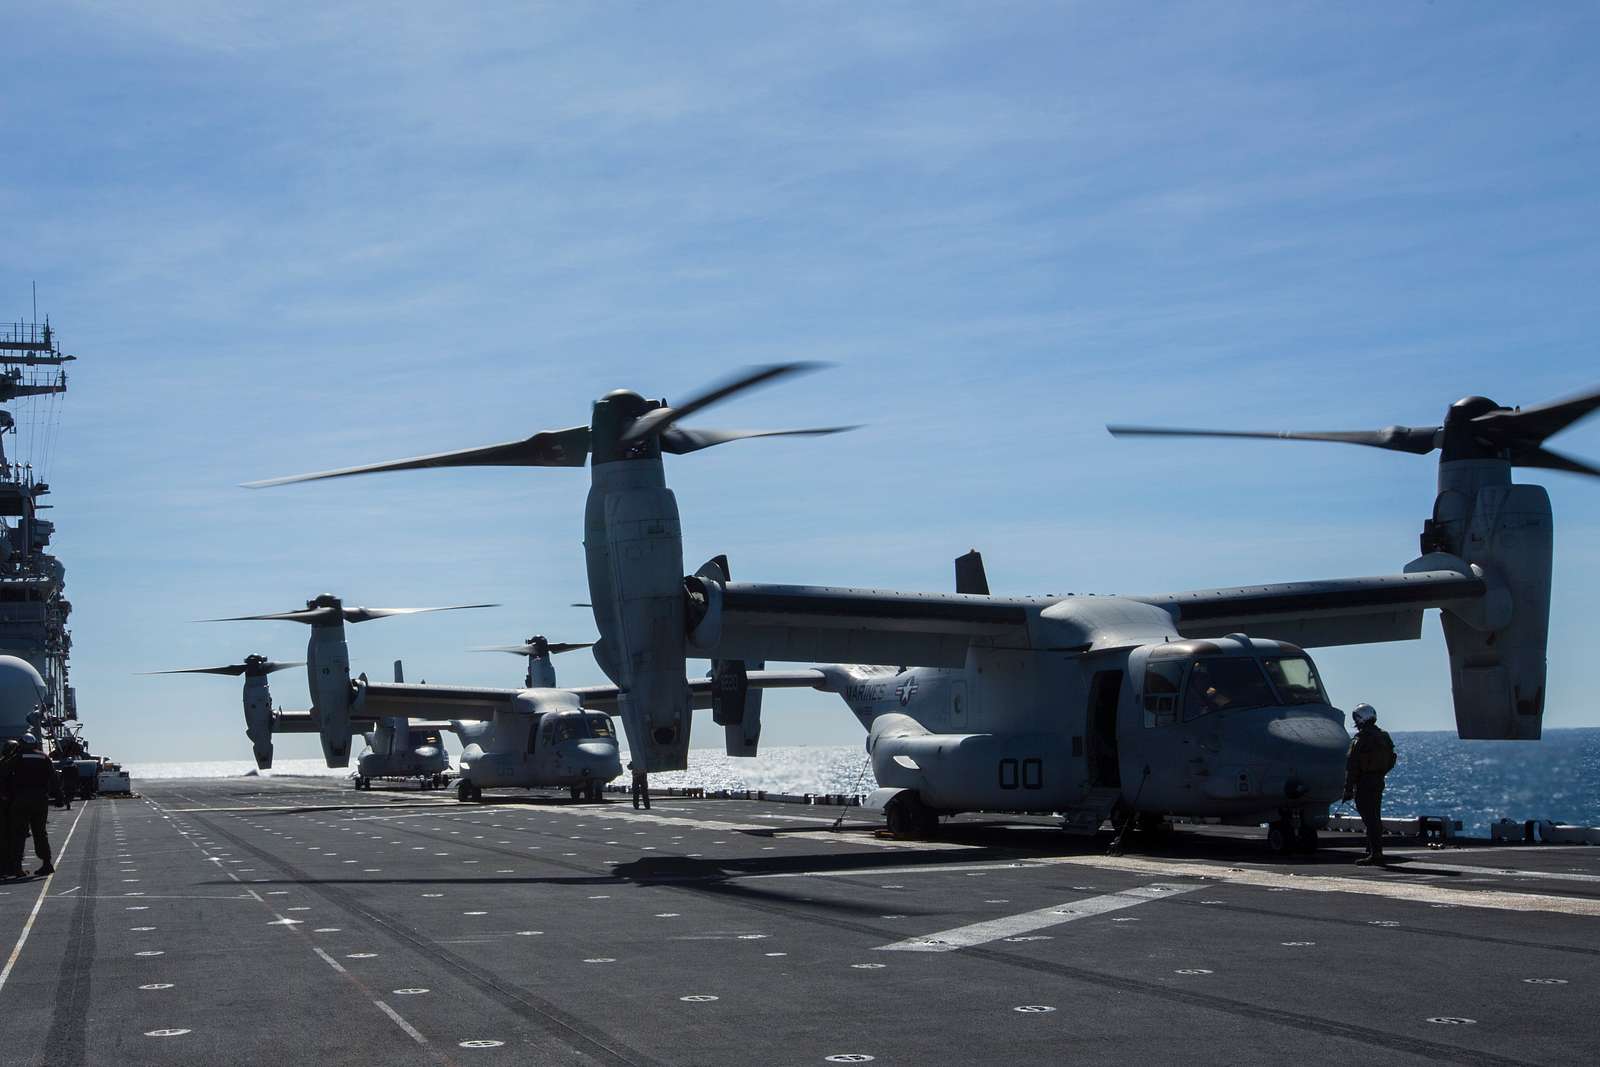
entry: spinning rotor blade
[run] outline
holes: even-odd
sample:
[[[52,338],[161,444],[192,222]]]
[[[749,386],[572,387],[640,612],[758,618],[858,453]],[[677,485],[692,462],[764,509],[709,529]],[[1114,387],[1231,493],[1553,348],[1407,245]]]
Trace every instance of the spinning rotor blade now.
[[[345,622],[356,623],[397,615],[405,615],[453,610],[462,610],[498,607],[496,603],[436,607],[414,608],[317,607],[286,612],[202,620],[207,622],[222,621],[291,621],[312,624],[331,622],[342,617]]]
[[[827,435],[855,430],[857,425],[820,428],[761,431],[689,429],[672,427],[659,434],[662,451],[674,454],[687,454],[712,446],[741,439],[786,436]]]
[[[290,668],[304,666],[304,661],[288,662],[265,661],[257,664],[245,663],[214,667],[181,669],[149,672],[139,672],[144,675],[193,674],[206,674],[238,676],[248,672],[263,675]]]
[[[1600,390],[1593,390],[1564,399],[1524,408],[1505,408],[1482,396],[1465,397],[1453,404],[1442,427],[1416,427],[1393,426],[1375,431],[1313,433],[1180,429],[1115,425],[1106,427],[1115,436],[1194,436],[1304,440],[1348,443],[1421,454],[1443,449],[1441,460],[1499,458],[1517,467],[1550,469],[1600,477],[1600,468],[1542,446],[1545,440],[1600,409]]]
[[[533,642],[523,643],[524,644],[495,646],[483,646],[475,647],[468,650],[477,651],[503,652],[522,656],[533,655],[538,647]],[[557,654],[591,647],[596,642],[567,643],[549,642],[545,647],[550,654]]]
[[[198,620],[204,622],[233,621],[292,621],[310,624],[333,621],[338,615],[338,610],[330,607],[319,607],[285,612]]]
[[[684,403],[653,410],[636,419],[623,434],[621,439],[624,444],[634,443],[653,434],[660,434],[678,421],[738,393],[780,378],[819,369],[823,363],[801,361],[754,368],[692,397]]]
[[[432,468],[503,465],[518,466],[555,466],[582,467],[587,460],[590,430],[586,425],[561,430],[537,433],[523,440],[404,459],[244,483],[245,488],[261,488],[293,483],[380,472]]]
[[[1425,455],[1438,447],[1441,427],[1413,427],[1395,426],[1375,431],[1294,432],[1288,431],[1241,431],[1108,425],[1107,430],[1116,437],[1139,436],[1205,437],[1298,440],[1354,444]]]
[[[1564,399],[1524,408],[1492,411],[1471,420],[1474,428],[1481,427],[1495,436],[1506,438],[1518,438],[1533,442],[1543,441],[1600,409],[1600,389]]]
[[[1530,450],[1513,454],[1513,464],[1526,468],[1539,468],[1559,470],[1579,474],[1600,477],[1600,469],[1585,462],[1544,447],[1536,447]]]
[[[456,610],[466,610],[498,607],[498,604],[472,604],[451,606],[416,608],[371,608],[359,607],[342,609],[343,618],[348,622],[356,623],[393,616]]]

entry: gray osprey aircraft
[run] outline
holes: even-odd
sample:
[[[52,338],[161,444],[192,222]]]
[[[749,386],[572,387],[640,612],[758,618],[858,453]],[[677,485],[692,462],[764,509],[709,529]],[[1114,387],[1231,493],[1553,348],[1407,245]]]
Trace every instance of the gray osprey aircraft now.
[[[442,740],[442,730],[449,727],[443,724],[427,722],[417,723],[400,716],[386,716],[376,720],[372,728],[362,734],[368,749],[358,756],[354,784],[357,789],[370,789],[372,780],[417,781],[422,790],[442,788],[448,785],[450,771],[448,753]],[[394,664],[394,682],[404,684],[402,661],[396,660]]]
[[[353,736],[362,736],[369,748],[359,757],[356,788],[368,788],[372,779],[419,779],[426,788],[445,785],[449,762],[440,737],[438,724],[416,723],[397,717],[374,719],[354,715],[348,722]],[[153,672],[148,674],[208,674],[244,677],[243,701],[246,736],[251,742],[258,769],[267,770],[273,766],[274,733],[321,733],[321,718],[313,711],[274,710],[267,676],[280,670],[306,665],[302,662],[276,662],[254,653],[238,664]],[[400,662],[396,661],[396,681],[400,681]]]
[[[1441,426],[1317,434],[1219,433],[1335,441],[1440,456],[1436,500],[1423,529],[1420,555],[1393,574],[1138,596],[1010,597],[736,583],[710,569],[680,578],[681,542],[676,502],[665,484],[661,455],[728,439],[726,434],[687,438],[674,424],[682,415],[789,368],[755,371],[678,409],[624,390],[598,400],[590,426],[532,436],[525,441],[303,477],[462,464],[573,465],[594,454],[585,539],[601,666],[619,683],[630,740],[644,740],[647,769],[681,767],[690,699],[675,667],[688,655],[740,661],[841,661],[951,669],[942,708],[873,715],[868,745],[881,788],[875,796],[895,823],[925,827],[938,813],[967,810],[1061,812],[1070,824],[1098,825],[1103,816],[1185,814],[1273,824],[1275,842],[1311,844],[1332,800],[1347,736],[1304,648],[1418,638],[1425,609],[1441,610],[1459,735],[1465,738],[1538,738],[1542,722],[1553,522],[1544,488],[1511,483],[1514,465],[1597,474],[1596,468],[1542,447],[1545,439],[1600,407],[1600,392],[1524,409],[1505,408],[1478,396],[1454,404]]]
[[[485,789],[522,788],[566,788],[573,799],[599,800],[603,786],[623,773],[618,740],[610,716],[619,714],[619,688],[611,685],[559,688],[550,655],[589,645],[553,643],[538,635],[522,646],[497,646],[487,650],[512,652],[529,657],[529,668],[524,689],[363,684],[362,706],[396,715],[454,716],[449,726],[464,743],[458,769],[457,795],[461,802],[483,801]],[[728,722],[730,748],[749,748],[740,754],[753,755],[759,729],[761,691],[772,687],[816,687],[823,677],[815,671],[748,671],[743,663],[719,663],[711,676],[684,681],[692,707],[710,707],[718,722]]]
[[[217,619],[205,621],[288,621],[307,624],[312,628],[305,661],[312,704],[311,721],[319,734],[326,763],[328,767],[348,767],[352,732],[351,719],[379,719],[360,707],[361,688],[351,679],[349,653],[345,633],[345,623],[359,623],[392,616],[495,607],[489,604],[420,608],[383,608],[345,607],[337,596],[323,594],[306,602],[306,608],[284,612]],[[250,713],[249,684],[247,675],[246,698],[247,725]],[[274,727],[282,731],[290,725],[281,719]],[[265,693],[265,678],[260,679]]]
[[[246,736],[251,741],[258,770],[271,769],[273,760],[273,736],[276,718],[280,713],[274,711],[267,676],[281,670],[305,665],[303,661],[277,662],[258,654],[250,654],[241,663],[212,667],[145,672],[151,674],[206,674],[244,677],[243,704]],[[286,726],[283,732],[300,732]]]
[[[252,488],[382,471],[465,466],[591,466],[591,485],[586,506],[584,546],[593,611],[601,636],[594,648],[595,660],[619,688],[619,706],[634,763],[645,772],[680,770],[686,767],[692,701],[683,666],[687,655],[681,533],[676,499],[665,483],[663,453],[685,454],[745,438],[833,434],[851,427],[767,431],[691,429],[676,425],[689,416],[752,387],[817,367],[811,363],[790,363],[753,369],[674,406],[627,390],[616,390],[594,402],[589,425],[538,433],[518,441],[325,472],[247,483]],[[729,723],[728,743],[733,746],[740,721]]]

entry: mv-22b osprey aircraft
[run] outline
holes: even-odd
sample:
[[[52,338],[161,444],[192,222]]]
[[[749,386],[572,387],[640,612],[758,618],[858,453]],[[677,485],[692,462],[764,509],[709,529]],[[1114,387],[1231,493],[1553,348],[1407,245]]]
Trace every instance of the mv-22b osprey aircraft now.
[[[823,687],[843,692],[869,729],[867,746],[880,787],[873,796],[896,828],[929,830],[939,814],[962,811],[1057,812],[1069,826],[1098,827],[1103,819],[1183,815],[1270,826],[1274,845],[1312,847],[1342,786],[1346,733],[1304,648],[1418,638],[1424,609],[1441,610],[1459,735],[1465,738],[1538,738],[1543,714],[1552,540],[1552,516],[1544,488],[1511,483],[1514,465],[1600,474],[1595,468],[1542,447],[1544,440],[1600,407],[1600,392],[1521,410],[1473,396],[1453,404],[1441,426],[1316,434],[1267,434],[1115,428],[1118,433],[1210,433],[1332,441],[1424,454],[1440,450],[1438,491],[1418,557],[1393,574],[1138,596],[997,597],[978,590],[948,594],[731,582],[714,564],[683,577],[679,511],[664,478],[662,452],[686,452],[748,434],[684,430],[677,420],[742,389],[802,368],[786,365],[754,371],[677,407],[620,390],[597,400],[589,426],[538,434],[521,441],[255,484],[404,469],[482,465],[576,466],[593,456],[584,537],[592,604],[601,638],[596,658],[616,684],[634,758],[651,771],[684,767],[690,699],[680,671],[686,656],[748,661],[841,661],[909,668],[893,691],[882,674],[825,669]],[[923,669],[942,671],[937,687],[923,680]]]

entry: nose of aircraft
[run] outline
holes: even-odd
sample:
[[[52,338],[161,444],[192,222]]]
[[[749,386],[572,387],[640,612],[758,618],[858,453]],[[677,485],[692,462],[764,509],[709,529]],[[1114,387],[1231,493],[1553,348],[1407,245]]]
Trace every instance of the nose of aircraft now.
[[[575,760],[579,767],[587,771],[591,777],[602,778],[612,778],[621,774],[620,757],[617,748],[613,745],[596,741],[585,741],[578,744]]]
[[[1334,713],[1301,714],[1272,719],[1266,726],[1270,761],[1283,769],[1285,795],[1287,799],[1308,798],[1334,800],[1342,793],[1345,762],[1349,741],[1340,716]]]

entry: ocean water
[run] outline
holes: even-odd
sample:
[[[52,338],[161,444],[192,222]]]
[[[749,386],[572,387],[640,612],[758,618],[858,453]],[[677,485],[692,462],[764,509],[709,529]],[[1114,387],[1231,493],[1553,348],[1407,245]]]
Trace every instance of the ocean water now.
[[[1394,732],[1399,761],[1388,779],[1385,806],[1386,815],[1437,815],[1460,819],[1467,834],[1487,835],[1489,824],[1504,816],[1520,821],[1533,817],[1600,827],[1600,728],[1548,730],[1539,742],[1461,741],[1451,732]],[[773,746],[754,759],[734,759],[716,750],[691,750],[688,770],[651,776],[655,787],[691,786],[735,790],[755,789],[787,793],[866,793],[876,786],[862,746],[805,747]],[[250,760],[126,764],[135,780],[160,779],[244,776],[255,772]],[[325,767],[320,760],[281,760],[268,776],[346,779],[350,771]]]

